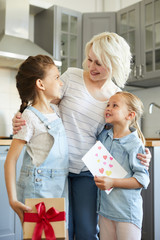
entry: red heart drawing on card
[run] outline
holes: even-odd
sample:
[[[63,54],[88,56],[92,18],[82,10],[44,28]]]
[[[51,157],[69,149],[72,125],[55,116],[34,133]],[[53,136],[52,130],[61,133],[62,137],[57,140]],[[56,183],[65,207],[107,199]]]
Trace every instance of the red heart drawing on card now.
[[[99,146],[98,148],[100,151],[101,147],[101,146]]]
[[[109,167],[112,168],[114,166],[111,164],[109,164]]]
[[[107,155],[105,155],[102,157],[106,160],[107,159]]]
[[[102,167],[100,170],[99,168],[99,171],[102,175],[104,171],[104,170]]]
[[[113,160],[113,157],[110,157],[110,160]]]

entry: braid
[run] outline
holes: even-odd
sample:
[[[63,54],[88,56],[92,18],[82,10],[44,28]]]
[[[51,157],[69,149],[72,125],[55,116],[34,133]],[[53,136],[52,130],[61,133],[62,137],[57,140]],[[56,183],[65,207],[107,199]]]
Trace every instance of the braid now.
[[[28,105],[28,101],[26,101],[22,100],[22,104],[20,106],[20,110],[19,110],[22,114],[23,112],[27,107]]]

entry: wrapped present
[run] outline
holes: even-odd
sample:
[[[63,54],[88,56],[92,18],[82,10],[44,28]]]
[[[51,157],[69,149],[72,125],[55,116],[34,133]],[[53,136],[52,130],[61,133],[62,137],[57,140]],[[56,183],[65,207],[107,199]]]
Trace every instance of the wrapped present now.
[[[25,202],[26,205],[31,207],[32,211],[28,213],[29,212],[24,213],[23,234],[23,239],[27,239],[38,240],[42,239],[51,240],[62,240],[66,238],[65,219],[65,199],[63,198],[40,198],[36,199],[26,199]]]

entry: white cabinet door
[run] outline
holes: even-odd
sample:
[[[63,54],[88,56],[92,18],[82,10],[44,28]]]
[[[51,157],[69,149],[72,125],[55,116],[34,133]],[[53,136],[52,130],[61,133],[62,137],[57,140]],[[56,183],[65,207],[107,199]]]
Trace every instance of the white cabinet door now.
[[[0,240],[21,240],[22,238],[22,229],[20,221],[18,217],[15,213],[10,206],[8,201],[8,197],[5,184],[4,171],[4,164],[9,148],[9,146],[0,146]],[[22,153],[19,160],[18,161],[19,165],[17,170],[17,174],[19,174],[20,167],[22,158],[23,152]]]

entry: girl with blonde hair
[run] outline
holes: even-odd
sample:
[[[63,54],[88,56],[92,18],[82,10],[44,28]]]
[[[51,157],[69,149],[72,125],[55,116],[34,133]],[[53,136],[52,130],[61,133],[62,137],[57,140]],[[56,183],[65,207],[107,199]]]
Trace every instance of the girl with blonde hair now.
[[[112,178],[105,176],[95,176],[94,180],[99,190],[98,207],[98,211],[100,218],[100,239],[103,240],[141,240],[141,232],[143,213],[141,192],[142,188],[146,189],[149,183],[149,174],[145,167],[137,160],[137,153],[144,153],[145,151],[144,147],[145,141],[144,137],[138,125],[138,120],[141,116],[143,112],[143,105],[139,98],[132,94],[127,92],[118,92],[109,99],[105,113],[106,123],[110,123],[113,126],[110,130],[104,129],[101,133],[98,138],[104,145],[111,154],[127,172],[126,177],[122,179]],[[111,187],[113,189],[108,196],[104,190],[110,189]]]

